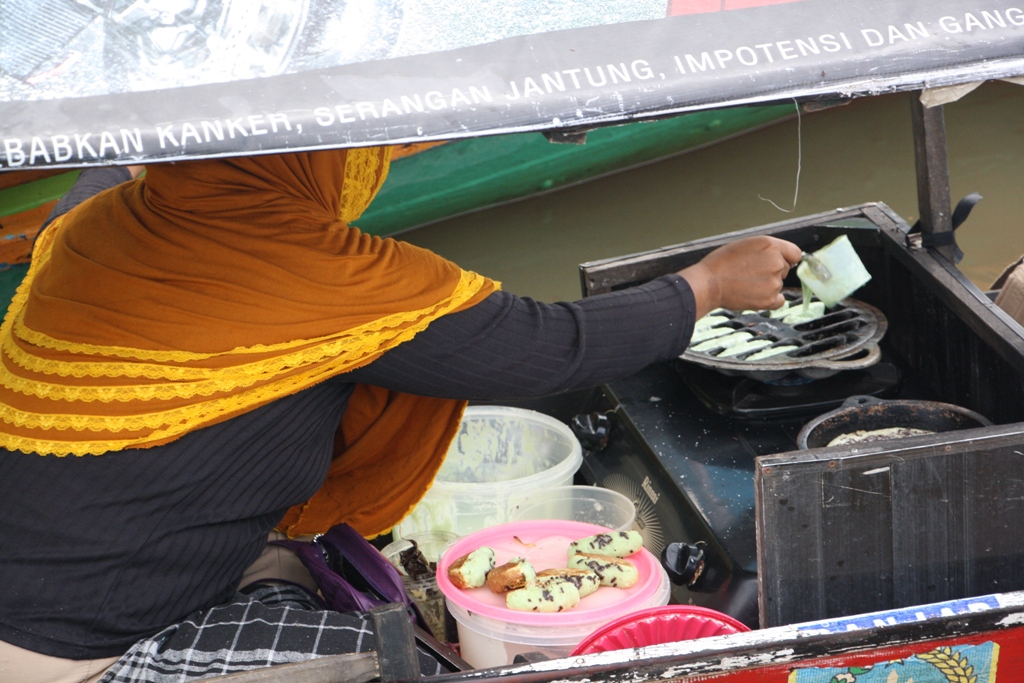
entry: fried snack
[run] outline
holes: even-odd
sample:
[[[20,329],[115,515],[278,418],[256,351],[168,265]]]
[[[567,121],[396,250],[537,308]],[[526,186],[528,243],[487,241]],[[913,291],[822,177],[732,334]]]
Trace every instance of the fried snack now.
[[[519,557],[514,557],[508,562],[491,570],[487,575],[486,582],[489,589],[493,592],[499,594],[522,588],[536,579],[536,572],[529,561]]]
[[[603,533],[580,539],[571,543],[568,550],[569,556],[579,553],[589,553],[612,557],[626,557],[639,551],[643,544],[643,540],[639,532],[633,530]]]
[[[537,573],[536,580],[537,585],[543,586],[565,580],[571,583],[578,589],[580,599],[596,591],[601,585],[600,577],[594,572],[589,569],[567,568],[548,569]]]
[[[476,588],[481,587],[485,584],[487,575],[495,566],[495,555],[494,550],[487,546],[483,546],[459,558],[448,567],[448,576],[453,585],[459,588]]]
[[[580,553],[571,557],[568,564],[572,568],[588,569],[595,572],[600,578],[601,585],[622,588],[631,588],[639,578],[637,568],[630,562],[621,558],[585,553]]]
[[[558,612],[573,608],[579,603],[580,593],[571,581],[553,579],[543,585],[536,584],[511,591],[506,594],[506,606],[511,609],[522,611],[545,612],[551,613]]]

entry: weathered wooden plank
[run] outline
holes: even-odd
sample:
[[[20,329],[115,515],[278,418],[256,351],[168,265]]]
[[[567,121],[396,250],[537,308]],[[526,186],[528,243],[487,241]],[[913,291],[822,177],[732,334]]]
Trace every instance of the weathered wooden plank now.
[[[256,670],[236,673],[212,678],[219,683],[366,683],[379,677],[376,652],[340,655],[324,657],[306,662],[282,664]]]
[[[370,612],[374,627],[381,681],[385,683],[412,680],[420,677],[419,663],[413,629],[404,604],[393,603],[373,608]]]
[[[805,667],[862,665],[904,657],[913,652],[924,652],[941,645],[995,640],[1000,643],[999,670],[1014,671],[1024,663],[1024,593],[983,598],[975,602],[940,603],[909,610],[862,615],[843,620],[786,626],[725,636],[622,650],[593,655],[427,678],[432,683],[553,683],[557,681],[576,681],[592,683],[654,683],[658,681],[720,680],[784,683],[793,669]]]
[[[967,595],[966,575],[967,531],[965,521],[967,498],[965,491],[965,454],[957,454],[915,460],[895,461],[891,465],[893,520],[893,606],[902,607],[952,599]]]
[[[1024,460],[1024,436],[1014,442],[994,447],[979,449],[967,462],[966,538],[969,551],[967,595],[975,595],[1001,590],[1011,590],[1010,586],[1019,583],[1024,575]]]
[[[859,217],[863,215],[860,207],[853,207],[733,232],[723,235],[695,240],[682,245],[675,245],[637,254],[585,263],[580,265],[581,285],[585,295],[599,294],[677,271],[696,262],[705,254],[716,248],[741,237],[764,234],[772,235],[785,231],[785,238],[799,242],[802,246],[813,245],[816,239],[813,227],[825,223]]]
[[[943,106],[925,108],[921,102],[920,93],[914,92],[911,96],[911,107],[919,210],[922,232],[933,237],[951,238],[953,231],[946,141]],[[936,251],[949,261],[954,262],[954,247],[951,243],[936,247]]]
[[[825,613],[808,618],[828,618],[875,611],[892,607],[892,533],[893,525],[889,470],[866,463],[862,465],[847,464],[833,459],[820,473],[819,485],[822,516],[820,567],[824,579]],[[799,597],[791,594],[791,600],[802,600],[805,594],[801,588]],[[793,615],[785,623],[804,619]]]
[[[1024,548],[1019,541],[1024,522],[1024,423],[910,438],[844,448],[834,447],[760,457],[756,463],[756,484],[759,490],[758,569],[762,595],[762,622],[767,626],[933,602],[945,598],[963,598],[1006,590],[1024,589]],[[814,481],[821,482],[819,545],[808,530],[795,529],[793,513],[776,502],[785,499],[811,505],[807,492]],[[813,572],[819,572],[820,595],[814,596]]]
[[[821,552],[823,527],[822,523],[821,490],[816,472],[782,477],[777,477],[770,466],[755,471],[755,509],[758,529],[764,529],[767,522],[776,532],[770,536],[758,533],[762,542],[758,544],[758,567],[773,567],[773,572],[761,572],[758,583],[758,597],[761,627],[783,623],[784,611],[793,609],[786,601],[788,584],[804,596],[799,608],[811,619],[826,613],[824,575]],[[795,554],[793,548],[807,549],[805,553]]]

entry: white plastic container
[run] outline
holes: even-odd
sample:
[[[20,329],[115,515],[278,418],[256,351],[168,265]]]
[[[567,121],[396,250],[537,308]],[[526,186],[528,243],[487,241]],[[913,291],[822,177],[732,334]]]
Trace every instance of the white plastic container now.
[[[672,588],[667,575],[656,558],[644,549],[629,558],[637,568],[639,576],[637,583],[629,589],[605,587],[581,600],[575,608],[558,613],[543,614],[511,610],[504,606],[504,597],[490,592],[486,587],[475,589],[457,589],[447,577],[447,566],[459,557],[483,545],[494,548],[498,565],[515,556],[526,557],[537,570],[565,566],[567,549],[570,542],[607,529],[579,522],[542,520],[515,522],[484,530],[454,542],[438,565],[438,585],[457,624],[461,657],[477,669],[511,664],[517,654],[537,651],[553,658],[568,657],[578,644],[601,626],[639,610],[668,604]]]
[[[550,488],[569,485],[582,461],[582,448],[568,426],[551,417],[534,411],[502,406],[473,406],[466,409],[459,431],[431,488],[409,515],[396,527],[395,534],[398,539],[423,531],[447,531],[463,536],[485,528],[509,521],[512,507],[524,497]]]
[[[564,486],[540,491],[526,497],[515,505],[512,511],[510,521],[521,521],[550,519],[575,521],[598,525],[617,531],[626,531],[634,528],[636,512],[636,507],[630,499],[619,492],[594,486]]]
[[[461,656],[475,668],[489,668],[512,664],[516,655],[532,652],[539,652],[552,659],[568,657],[580,642],[600,627],[619,617],[634,611],[668,604],[671,592],[671,584],[667,574],[663,573],[658,591],[647,600],[640,603],[623,614],[573,625],[550,629],[507,623],[474,614],[448,601],[448,608],[457,623]]]
[[[392,542],[380,551],[399,572],[408,595],[416,604],[434,636],[443,641],[445,637],[445,608],[444,597],[437,584],[436,574],[432,573],[426,577],[418,579],[412,579],[402,566],[401,553],[412,548],[414,540],[425,560],[436,565],[443,554],[444,550],[458,538],[455,534],[443,532],[424,532],[405,539]]]
[[[797,274],[802,283],[827,306],[831,308],[841,300],[851,295],[857,290],[871,280],[871,276],[860,259],[847,235],[842,235],[828,245],[816,251],[812,256],[829,274],[828,279],[821,279],[810,264],[806,260],[800,263],[797,269]]]

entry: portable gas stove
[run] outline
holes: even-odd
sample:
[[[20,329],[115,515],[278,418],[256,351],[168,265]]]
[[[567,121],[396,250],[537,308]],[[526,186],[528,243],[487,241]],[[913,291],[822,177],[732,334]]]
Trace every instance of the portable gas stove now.
[[[580,473],[586,482],[619,491],[632,499],[637,508],[637,524],[651,553],[660,554],[669,543],[688,543],[703,554],[704,568],[691,586],[674,586],[674,602],[696,604],[727,613],[754,628],[758,624],[755,527],[754,457],[795,450],[799,431],[811,418],[839,406],[850,394],[922,399],[928,392],[906,380],[895,365],[884,360],[868,369],[848,371],[822,379],[792,384],[767,384],[743,377],[729,377],[681,360],[653,365],[627,379],[606,385],[584,410],[608,419],[591,418],[588,427],[575,426],[586,450]],[[608,429],[606,446],[600,447],[601,425]]]
[[[586,449],[580,475],[584,481],[622,492],[636,503],[638,524],[648,549],[658,555],[671,544],[677,562],[673,602],[694,604],[722,611],[755,628],[759,625],[758,586],[758,502],[755,493],[755,458],[797,451],[797,435],[804,424],[854,395],[945,401],[974,409],[997,423],[1020,421],[1024,396],[1024,355],[1004,343],[1008,336],[1005,319],[982,294],[963,294],[966,279],[930,262],[922,268],[904,223],[883,205],[868,205],[832,214],[813,216],[722,237],[580,266],[585,295],[598,294],[683,269],[725,241],[750,233],[772,234],[793,241],[807,251],[848,233],[874,280],[854,295],[884,313],[890,328],[880,343],[878,362],[814,379],[798,372],[768,373],[761,378],[723,373],[722,369],[680,359],[651,366],[631,377],[605,385],[591,397],[572,425]],[[816,551],[793,544],[793,560],[800,563]],[[883,556],[877,575],[892,575]],[[727,324],[740,328],[751,321],[732,319]]]

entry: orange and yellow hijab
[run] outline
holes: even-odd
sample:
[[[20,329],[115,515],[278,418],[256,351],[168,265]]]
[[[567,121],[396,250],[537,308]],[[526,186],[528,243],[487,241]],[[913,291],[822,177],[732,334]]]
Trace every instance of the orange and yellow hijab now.
[[[348,226],[368,205],[387,176],[389,149],[372,148],[153,165],[145,177],[99,194],[51,224],[38,239],[31,267],[0,329],[0,447],[26,453],[81,456],[158,446],[366,364],[415,335],[440,316],[473,305],[498,288],[496,284],[413,245],[369,236]],[[290,510],[281,526],[292,535],[321,532],[343,520],[368,536],[388,529],[406,514],[428,488],[460,421],[464,402],[407,395],[363,385],[356,388],[336,436],[335,457],[323,488],[307,503]]]

